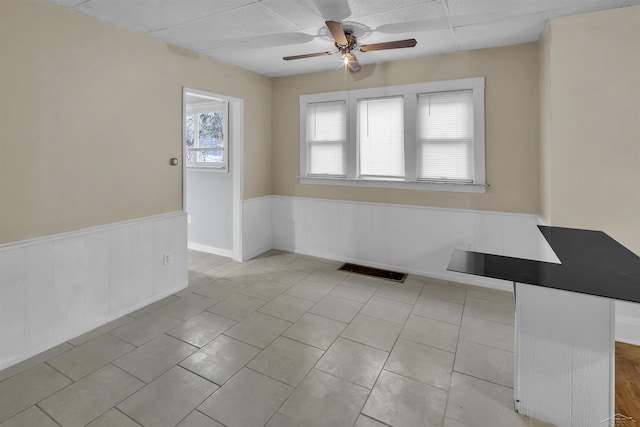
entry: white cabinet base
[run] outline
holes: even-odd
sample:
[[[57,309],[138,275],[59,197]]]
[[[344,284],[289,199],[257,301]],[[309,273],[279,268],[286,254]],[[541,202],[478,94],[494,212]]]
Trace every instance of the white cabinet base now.
[[[615,306],[613,300],[605,298],[529,285],[515,283],[516,299],[515,399],[517,412],[563,427],[601,427],[608,424],[603,421],[613,415],[614,393],[614,344]]]

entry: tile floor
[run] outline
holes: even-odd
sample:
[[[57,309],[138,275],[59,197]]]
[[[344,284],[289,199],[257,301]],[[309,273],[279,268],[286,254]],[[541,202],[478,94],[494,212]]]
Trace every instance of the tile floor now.
[[[151,426],[201,427],[206,426],[402,426],[493,427],[542,426],[546,425],[513,412],[513,302],[507,293],[412,275],[402,284],[337,271],[338,262],[276,251],[271,251],[247,263],[238,263],[222,257],[190,251],[188,288],[0,373],[0,426]]]

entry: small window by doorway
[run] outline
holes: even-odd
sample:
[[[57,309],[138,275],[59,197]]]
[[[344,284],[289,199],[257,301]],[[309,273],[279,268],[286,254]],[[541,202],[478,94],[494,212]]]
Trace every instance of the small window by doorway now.
[[[185,93],[185,100],[184,136],[186,163],[187,168],[205,168],[213,170],[227,172],[229,168],[228,121],[228,102],[194,93]]]

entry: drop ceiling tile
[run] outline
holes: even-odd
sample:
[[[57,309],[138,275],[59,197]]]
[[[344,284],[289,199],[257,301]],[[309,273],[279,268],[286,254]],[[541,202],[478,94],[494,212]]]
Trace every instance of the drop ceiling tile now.
[[[260,3],[264,6],[268,8],[275,13],[293,24],[299,29],[306,29],[312,27],[316,27],[326,21],[314,6],[308,2],[291,0],[264,0]]]
[[[242,7],[253,2],[253,0],[218,0],[214,1],[208,0],[91,0],[84,4],[94,10],[99,14],[104,13],[111,17],[116,17],[129,22],[135,22],[139,25],[152,30],[159,30],[194,20]]]
[[[399,10],[419,5],[423,5],[436,2],[433,0],[396,0],[392,1],[386,0],[350,0],[349,3],[351,11],[350,19],[355,19],[371,15],[373,15],[394,10]]]
[[[151,29],[140,22],[133,20],[131,20],[125,17],[113,15],[111,13],[94,9],[85,3],[77,6],[72,9],[78,12],[93,17],[101,21],[105,22],[140,33],[148,33]]]
[[[448,4],[451,21],[454,27],[490,22],[507,18],[557,10],[567,7],[581,6],[588,10],[594,7],[598,9],[604,9],[618,7],[624,3],[624,0],[538,0],[534,1],[528,0],[489,0],[480,2],[476,0],[448,0]]]
[[[274,13],[269,9],[258,4],[252,4],[247,6],[211,16],[195,21],[154,32],[150,35],[166,41],[200,51],[220,46],[220,40],[232,41],[240,39],[247,39],[281,33],[294,32],[296,27]]]
[[[471,25],[455,28],[455,33],[456,39],[461,50],[470,50],[483,48],[516,44],[537,40],[540,36],[545,27],[547,19],[546,15],[542,14],[533,14],[514,18],[506,19],[488,24],[481,24]]]
[[[428,3],[423,4],[362,17],[358,21],[375,31],[384,32],[390,34],[404,32],[437,30],[449,28],[446,12],[443,1],[433,1]]]

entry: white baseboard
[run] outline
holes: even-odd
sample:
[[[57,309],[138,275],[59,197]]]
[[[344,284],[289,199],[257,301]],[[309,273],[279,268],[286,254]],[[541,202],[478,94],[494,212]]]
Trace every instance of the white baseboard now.
[[[214,247],[193,242],[188,242],[188,249],[208,253],[215,255],[232,258],[233,256],[233,250],[231,249],[218,248]]]

